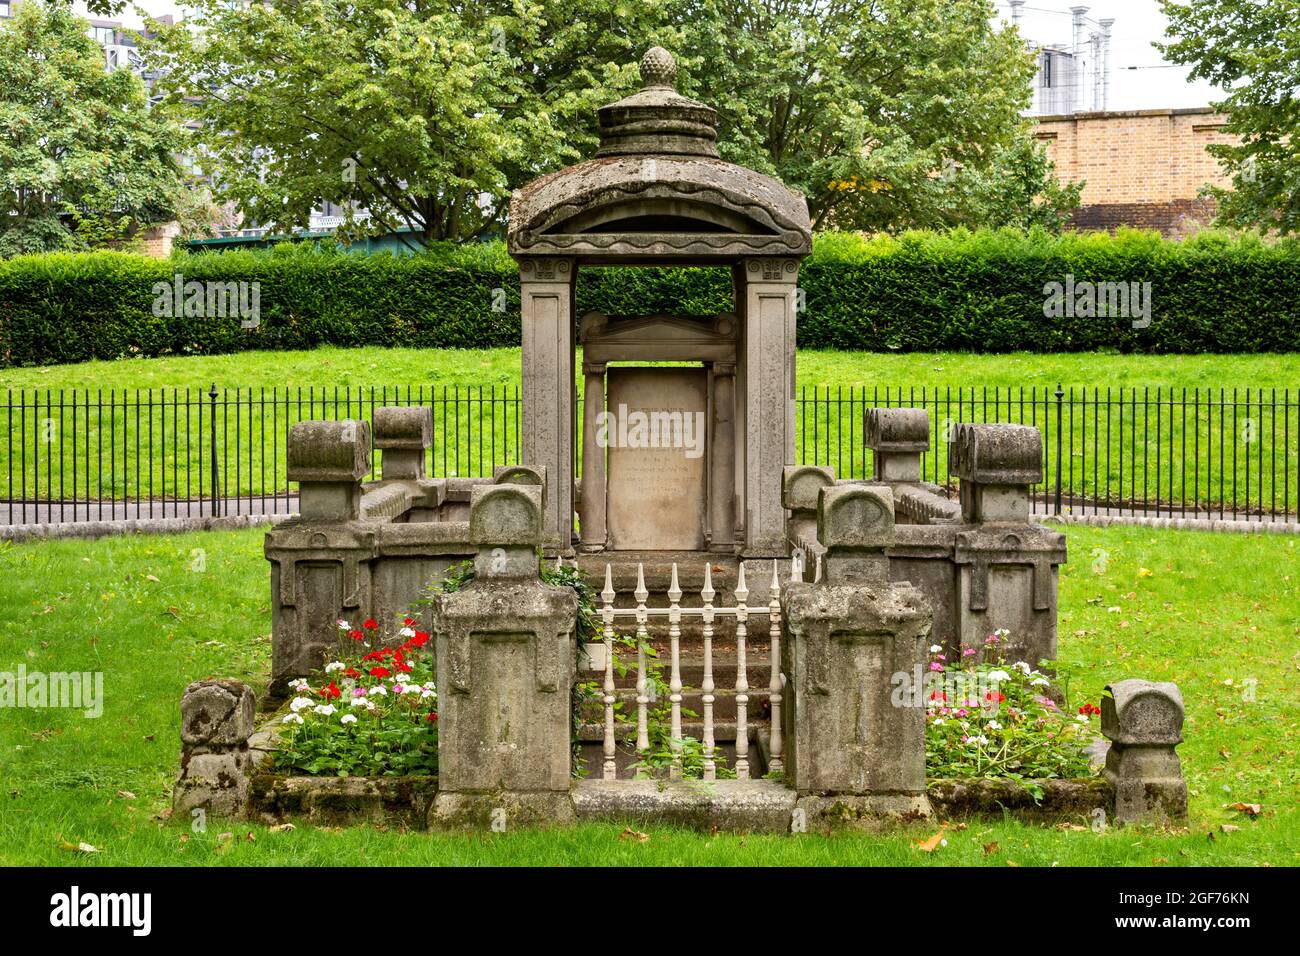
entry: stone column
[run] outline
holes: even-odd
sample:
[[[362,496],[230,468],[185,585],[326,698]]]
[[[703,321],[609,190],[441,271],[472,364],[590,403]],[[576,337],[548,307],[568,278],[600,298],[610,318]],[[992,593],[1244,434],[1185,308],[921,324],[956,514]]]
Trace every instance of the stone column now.
[[[930,440],[929,418],[926,409],[910,408],[867,408],[864,424],[864,445],[873,451],[875,481],[887,483],[917,483],[921,481],[921,456],[929,450]]]
[[[790,679],[785,716],[787,781],[800,793],[799,806],[823,822],[866,822],[881,816],[927,815],[923,693],[897,693],[898,685],[919,679],[930,632],[931,612],[921,592],[906,583],[889,583],[886,550],[894,539],[893,500],[889,488],[839,484],[819,491],[818,534],[825,551],[823,579],[817,583],[791,583],[782,594],[782,618],[786,632],[782,645],[782,665]]]
[[[181,732],[182,748],[181,771],[173,792],[173,812],[175,816],[189,818],[196,809],[211,817],[242,817],[247,810],[251,761],[248,742],[254,731],[255,698],[248,685],[232,680],[204,680],[189,684],[181,700]]]
[[[576,395],[574,368],[575,318],[573,300],[576,265],[571,258],[531,258],[520,262],[522,331],[523,445],[523,464],[547,472],[550,489],[544,520],[546,547],[569,553],[572,545],[573,517],[573,474]]]
[[[735,364],[714,362],[711,369],[712,419],[710,433],[710,485],[709,497],[710,519],[710,549],[717,552],[732,553],[735,547],[736,456],[735,387]]]
[[[372,562],[379,556],[374,526],[360,520],[362,479],[370,472],[370,425],[362,420],[299,422],[290,429],[287,451],[287,476],[300,484],[299,515],[266,533],[263,553],[271,563],[272,653],[272,695],[285,694],[288,679],[308,674],[339,646],[338,618],[369,615],[373,612],[371,589]]]
[[[1042,435],[1032,426],[1001,424],[959,424],[954,431],[950,471],[959,478],[963,526],[954,539],[953,561],[958,565],[957,643],[980,648],[991,633],[1004,628],[1009,634],[999,648],[1008,663],[1020,660],[1036,668],[1040,661],[1056,658],[1058,568],[1067,559],[1064,535],[1030,521],[1030,486],[1042,479]]]
[[[1175,747],[1182,742],[1184,704],[1176,684],[1129,679],[1108,686],[1102,700],[1101,726],[1103,735],[1112,742],[1105,762],[1104,778],[1115,787],[1115,819],[1117,823],[1152,823],[1160,825],[1187,819],[1188,793]]]
[[[572,589],[547,586],[539,580],[536,549],[543,536],[542,488],[534,485],[486,485],[473,488],[469,535],[477,551],[474,580],[460,591],[438,595],[431,608],[440,688],[439,785],[431,822],[438,826],[484,829],[570,821],[571,702],[577,598]]]
[[[581,493],[579,507],[581,544],[584,551],[602,551],[606,544],[606,511],[607,489],[605,447],[597,440],[601,413],[605,411],[605,363],[584,363],[584,397]]]
[[[432,408],[426,407],[393,407],[377,407],[373,411],[374,433],[374,447],[382,451],[381,472],[382,480],[420,480],[426,478],[426,453],[432,442],[433,426]]]
[[[748,558],[785,556],[785,517],[781,502],[781,479],[783,467],[794,463],[795,438],[794,421],[794,365],[796,318],[795,310],[799,264],[794,258],[744,259],[743,331],[745,426],[744,486],[745,540],[743,555]]]

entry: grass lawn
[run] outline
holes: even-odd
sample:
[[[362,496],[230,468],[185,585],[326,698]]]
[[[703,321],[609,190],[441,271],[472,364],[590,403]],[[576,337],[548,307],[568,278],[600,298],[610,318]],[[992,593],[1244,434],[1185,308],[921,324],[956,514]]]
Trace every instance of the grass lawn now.
[[[270,652],[267,568],[258,531],[0,545],[0,671],[103,671],[106,709],[99,720],[62,710],[11,710],[0,721],[0,864],[590,864],[654,864],[1141,865],[1300,864],[1300,707],[1293,690],[1300,668],[1300,544],[1288,537],[1080,528],[1068,529],[1072,559],[1061,574],[1061,657],[1075,700],[1096,700],[1105,682],[1131,676],[1176,680],[1189,711],[1181,754],[1191,793],[1191,825],[1185,832],[1070,830],[1001,822],[946,828],[947,845],[927,854],[913,846],[939,829],[939,823],[883,835],[714,836],[653,828],[646,842],[621,838],[621,826],[583,826],[570,831],[457,836],[310,827],[276,833],[258,824],[218,824],[202,835],[157,817],[168,805],[179,756],[178,701],[185,683],[208,676],[236,677],[264,687]],[[1224,807],[1236,802],[1264,804],[1256,820]],[[95,854],[69,849],[83,842],[98,848]]]
[[[31,500],[192,499],[209,495],[213,413],[206,393],[214,381],[221,389],[215,408],[219,485],[225,496],[285,492],[283,451],[290,424],[311,417],[368,417],[374,405],[415,402],[432,406],[435,422],[430,474],[476,476],[518,459],[521,440],[518,350],[320,349],[307,352],[255,352],[221,356],[163,358],[0,371],[0,497]],[[802,352],[798,355],[797,461],[833,465],[843,477],[866,477],[871,465],[860,436],[864,409],[878,403],[927,406],[938,450],[946,421],[1018,421],[1041,427],[1049,454],[1046,488],[1055,483],[1055,386],[1064,385],[1062,484],[1066,493],[1104,501],[1221,504],[1225,511],[1271,509],[1293,513],[1300,507],[1300,355],[1140,356],[1107,354],[1005,355]],[[947,479],[946,455],[927,455],[924,475],[940,483]]]

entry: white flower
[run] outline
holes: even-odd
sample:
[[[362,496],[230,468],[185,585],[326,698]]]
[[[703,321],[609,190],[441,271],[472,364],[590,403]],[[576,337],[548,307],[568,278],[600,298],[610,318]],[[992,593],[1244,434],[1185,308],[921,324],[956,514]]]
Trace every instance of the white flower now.
[[[1086,725],[1089,721],[1088,716],[1083,714],[1077,714],[1075,720]]]
[[[936,717],[932,722],[933,725],[942,725],[946,723],[945,719],[942,717]]]
[[[346,714],[341,717],[341,724],[349,724],[357,722],[357,717],[352,714]]]
[[[986,729],[995,731],[1002,729],[1002,725],[995,720],[991,720],[986,725]]]
[[[373,712],[376,710],[376,706],[373,701],[366,700],[366,707],[369,712]]]
[[[306,697],[296,697],[290,704],[290,710],[295,714],[306,708],[313,706],[315,702],[310,698]]]
[[[971,739],[981,746],[989,744],[989,739],[983,735],[979,735],[980,736]]]
[[[436,698],[436,691],[425,689],[420,692],[420,698],[423,699]]]
[[[352,629],[350,624],[345,620],[340,618],[335,622],[340,631],[346,632]]]
[[[331,673],[344,670],[346,665],[343,662],[335,661],[326,665],[324,669],[326,673]]]
[[[436,686],[434,681],[426,681],[423,685],[424,688],[428,690],[436,690]]]
[[[1030,681],[1031,686],[1049,686],[1050,682],[1047,678],[1039,676]]]
[[[410,678],[408,674],[404,673],[399,673],[394,679],[399,683],[405,683],[409,682]]]
[[[986,676],[988,680],[997,683],[1008,681],[1010,680],[1010,675],[1007,671],[999,669],[994,671],[989,672]]]
[[[336,712],[335,706],[331,704],[322,704],[313,708],[314,713],[324,716],[328,716]]]
[[[296,713],[286,714],[281,723],[288,724],[303,724],[304,722],[302,716]]]
[[[388,692],[386,688],[382,685],[377,685],[369,690],[369,694],[372,695],[386,696]]]
[[[414,629],[408,626],[409,627],[403,627],[399,632],[400,636],[406,638],[412,638],[416,635]]]
[[[368,700],[363,696],[361,697],[354,697],[350,702],[349,706],[353,708],[372,706]]]
[[[305,693],[305,692],[309,691],[309,682],[305,679],[299,678],[290,682],[289,687],[296,691]]]
[[[929,652],[932,654],[936,654],[942,652],[942,647],[938,645],[931,645],[929,648]]]
[[[1017,661],[1012,665],[1013,669],[1019,670],[1023,674],[1027,676],[1031,673],[1031,669],[1027,663],[1022,661]]]

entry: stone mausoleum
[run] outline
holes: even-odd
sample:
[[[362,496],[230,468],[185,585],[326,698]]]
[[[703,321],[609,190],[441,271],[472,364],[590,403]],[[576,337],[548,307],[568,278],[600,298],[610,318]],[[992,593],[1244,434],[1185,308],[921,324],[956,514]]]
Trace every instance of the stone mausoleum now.
[[[828,467],[796,465],[793,402],[799,267],[812,246],[805,200],[779,182],[718,158],[715,110],[675,92],[673,58],[656,47],[642,60],[643,89],[599,111],[601,145],[594,158],[529,183],[513,198],[508,242],[520,268],[523,339],[523,461],[483,478],[429,478],[425,468],[434,427],[430,407],[375,408],[372,420],[300,422],[288,435],[288,478],[300,484],[300,513],[267,533],[273,619],[272,691],[278,695],[339,651],[338,619],[393,621],[412,614],[435,639],[440,712],[437,791],[414,817],[432,825],[477,827],[499,812],[520,823],[657,816],[746,829],[788,829],[799,814],[827,822],[928,814],[938,794],[926,779],[923,669],[934,652],[955,660],[999,631],[1005,660],[1037,665],[1057,655],[1057,567],[1066,560],[1065,536],[1031,520],[1030,489],[1043,479],[1042,436],[1027,426],[959,423],[947,436],[949,471],[961,484],[958,499],[922,479],[921,456],[931,452],[932,426],[924,409],[867,408],[859,434],[873,454],[872,479],[845,482]],[[1173,749],[1181,739],[1182,703],[1173,686],[1124,681],[1102,717],[1111,745],[1103,787],[1081,790],[1123,820],[1185,815],[1186,793]],[[723,267],[732,276],[733,307],[722,314],[575,315],[575,281],[580,269],[614,265]],[[247,805],[250,716],[234,732],[188,732],[178,807],[223,799],[232,808]],[[578,568],[599,600],[600,629],[579,635],[573,591],[541,580],[536,554]],[[246,687],[191,686],[185,726],[210,727],[213,708],[244,714]],[[652,721],[666,733],[671,759],[662,780],[643,779]],[[434,588],[451,566],[473,560],[475,579],[446,594]],[[672,788],[688,770],[688,741],[709,789]],[[318,784],[269,781],[266,787],[316,792]],[[375,450],[382,453],[380,481],[366,482]],[[582,346],[582,416],[573,363]]]

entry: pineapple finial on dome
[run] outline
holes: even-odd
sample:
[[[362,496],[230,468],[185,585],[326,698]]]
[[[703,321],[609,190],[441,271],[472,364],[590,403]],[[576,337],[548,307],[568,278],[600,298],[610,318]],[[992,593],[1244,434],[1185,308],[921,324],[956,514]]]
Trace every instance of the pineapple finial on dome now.
[[[640,62],[640,72],[644,89],[659,88],[673,88],[677,70],[674,58],[668,51],[656,45],[647,51]]]

